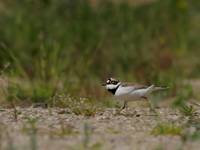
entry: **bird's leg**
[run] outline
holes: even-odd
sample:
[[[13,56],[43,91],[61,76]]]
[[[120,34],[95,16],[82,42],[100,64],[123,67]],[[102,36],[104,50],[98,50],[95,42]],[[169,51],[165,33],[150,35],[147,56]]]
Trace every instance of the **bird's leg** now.
[[[147,100],[149,104],[150,110],[151,111],[155,113],[155,109],[152,103],[148,98],[149,97],[143,96],[140,98]]]
[[[153,112],[156,116],[157,114],[157,113],[154,105],[151,100],[150,100],[147,98],[149,104],[150,110],[150,112]]]
[[[124,103],[120,110],[122,110],[126,108],[127,106],[127,101],[124,101]]]
[[[127,101],[124,101],[123,106],[118,109],[116,113],[116,115],[122,114],[121,113],[121,111],[125,109],[127,106]]]
[[[143,96],[140,98],[147,100],[149,99],[145,96]]]

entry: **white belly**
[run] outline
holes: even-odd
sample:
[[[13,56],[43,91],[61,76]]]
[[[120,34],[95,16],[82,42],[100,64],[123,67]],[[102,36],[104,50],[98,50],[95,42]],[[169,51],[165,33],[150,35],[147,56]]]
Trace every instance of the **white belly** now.
[[[128,101],[132,101],[144,99],[144,97],[147,97],[148,95],[147,89],[137,89],[139,90],[135,90],[129,93],[122,93],[118,92],[118,94],[116,91],[115,97],[119,100]]]

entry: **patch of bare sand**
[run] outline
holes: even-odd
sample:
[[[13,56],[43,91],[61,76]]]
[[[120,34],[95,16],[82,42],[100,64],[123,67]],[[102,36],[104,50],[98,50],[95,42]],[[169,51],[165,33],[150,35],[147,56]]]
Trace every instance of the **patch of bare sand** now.
[[[1,149],[7,148],[12,142],[15,148],[22,150],[27,150],[31,148],[31,134],[32,128],[36,128],[36,141],[37,149],[42,150],[46,149],[51,150],[60,149],[58,150],[75,149],[84,149],[84,144],[91,149],[114,150],[152,150],[162,148],[166,150],[170,150],[182,148],[185,149],[195,150],[199,149],[200,143],[193,141],[183,144],[179,136],[170,136],[166,135],[162,136],[155,136],[151,135],[152,129],[160,122],[172,122],[180,125],[184,121],[179,113],[168,108],[163,108],[157,109],[155,113],[146,108],[136,108],[134,109],[130,108],[120,113],[117,113],[116,109],[107,109],[104,111],[98,113],[93,117],[78,116],[68,111],[64,111],[60,109],[56,109],[26,108],[27,109],[18,108],[19,113],[17,121],[14,120],[13,115],[13,111],[10,109],[1,110],[0,115],[1,130],[0,143]],[[67,112],[65,113],[59,113],[61,112]]]

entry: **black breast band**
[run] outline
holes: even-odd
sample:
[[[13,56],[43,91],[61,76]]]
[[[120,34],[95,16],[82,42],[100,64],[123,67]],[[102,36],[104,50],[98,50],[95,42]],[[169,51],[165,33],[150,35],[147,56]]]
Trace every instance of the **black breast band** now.
[[[112,93],[114,96],[116,92],[116,91],[120,85],[120,84],[114,89],[108,89],[108,91]]]

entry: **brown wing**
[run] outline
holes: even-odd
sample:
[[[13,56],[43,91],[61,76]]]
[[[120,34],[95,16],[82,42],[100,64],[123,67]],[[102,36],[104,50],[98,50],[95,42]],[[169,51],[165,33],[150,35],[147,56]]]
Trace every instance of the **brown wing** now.
[[[147,88],[149,86],[139,84],[127,83],[122,83],[121,86],[124,87],[131,86],[135,88],[133,89],[140,89]]]

